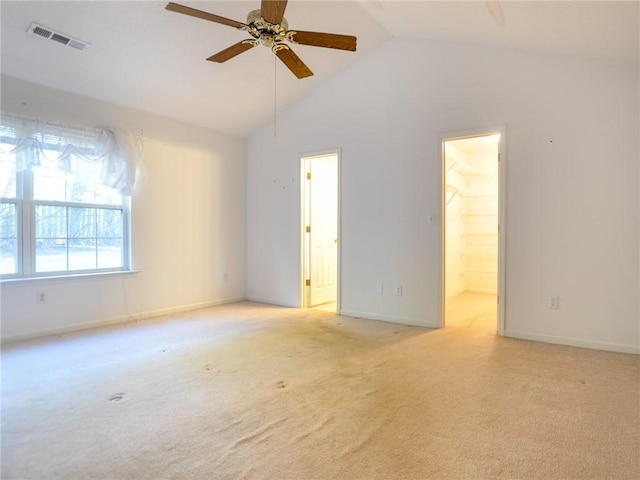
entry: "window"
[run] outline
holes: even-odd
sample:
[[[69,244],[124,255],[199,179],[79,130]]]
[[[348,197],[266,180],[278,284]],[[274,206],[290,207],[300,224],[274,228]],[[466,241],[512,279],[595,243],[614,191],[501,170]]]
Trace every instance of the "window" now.
[[[3,278],[20,278],[129,270],[131,262],[129,256],[130,220],[129,197],[134,179],[127,173],[136,170],[130,166],[138,162],[141,155],[139,147],[133,157],[128,155],[126,136],[107,130],[66,127],[3,115],[0,130],[0,273]]]

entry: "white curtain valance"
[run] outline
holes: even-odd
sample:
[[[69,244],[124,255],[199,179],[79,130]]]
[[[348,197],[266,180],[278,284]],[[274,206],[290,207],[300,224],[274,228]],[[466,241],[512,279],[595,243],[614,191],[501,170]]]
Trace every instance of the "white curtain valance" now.
[[[16,172],[39,165],[41,156],[55,162],[59,169],[81,178],[85,181],[97,183],[116,189],[119,193],[129,196],[133,193],[137,178],[142,168],[143,138],[112,128],[86,128],[61,125],[9,114],[2,113],[0,120],[0,161],[14,163]]]

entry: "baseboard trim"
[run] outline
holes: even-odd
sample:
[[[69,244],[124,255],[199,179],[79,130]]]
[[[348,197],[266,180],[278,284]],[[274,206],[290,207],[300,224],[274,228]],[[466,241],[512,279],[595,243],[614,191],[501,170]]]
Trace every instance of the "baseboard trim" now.
[[[440,328],[440,325],[432,324],[421,319],[393,316],[374,313],[351,310],[341,308],[340,315],[375,320],[420,327],[431,328]]]
[[[292,303],[281,300],[277,300],[259,297],[253,296],[247,296],[246,299],[248,301],[265,304],[283,307],[292,308],[300,308],[300,305],[296,304],[292,304]]]
[[[243,296],[232,297],[210,301],[164,308],[160,309],[134,313],[103,319],[60,327],[53,328],[8,335],[1,335],[0,344],[6,344],[21,341],[42,338],[50,336],[75,332],[89,329],[122,324],[133,321],[137,321],[160,317],[168,315],[221,305],[240,302],[247,299]]]
[[[505,329],[505,336],[518,339],[535,341],[554,344],[570,346],[621,353],[640,354],[640,346],[618,344],[580,339],[568,337],[561,337],[516,331]]]

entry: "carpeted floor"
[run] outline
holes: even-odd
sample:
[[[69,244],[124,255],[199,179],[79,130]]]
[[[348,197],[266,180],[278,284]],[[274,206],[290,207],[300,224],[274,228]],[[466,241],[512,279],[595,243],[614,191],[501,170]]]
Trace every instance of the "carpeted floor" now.
[[[2,479],[14,479],[575,479],[640,479],[640,357],[502,338],[495,335],[495,307],[489,300],[477,311],[468,305],[482,299],[463,296],[449,304],[446,329],[432,330],[338,316],[330,312],[281,308],[246,302],[191,312],[187,314],[4,346],[2,353]]]

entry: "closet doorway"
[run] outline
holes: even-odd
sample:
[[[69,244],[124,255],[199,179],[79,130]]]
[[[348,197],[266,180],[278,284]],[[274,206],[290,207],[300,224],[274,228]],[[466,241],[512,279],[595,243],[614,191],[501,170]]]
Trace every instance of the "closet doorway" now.
[[[325,153],[301,157],[302,167],[302,222],[302,249],[302,308],[313,308],[338,313],[339,251],[338,237],[339,217],[339,152]]]
[[[504,270],[504,212],[505,128],[494,128],[481,131],[442,137],[443,199],[442,211],[443,217],[442,326],[470,328],[504,334]]]

